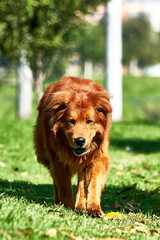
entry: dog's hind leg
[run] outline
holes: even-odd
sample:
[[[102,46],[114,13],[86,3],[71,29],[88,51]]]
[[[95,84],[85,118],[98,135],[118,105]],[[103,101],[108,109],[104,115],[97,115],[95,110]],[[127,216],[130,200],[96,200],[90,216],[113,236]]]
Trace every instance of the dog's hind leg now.
[[[86,184],[85,184],[87,195],[87,210],[90,215],[100,217],[103,215],[103,212],[100,205],[101,197],[101,193],[103,189],[105,184],[106,174],[108,166],[107,162],[108,162],[107,158],[103,158],[103,160],[99,159],[95,160],[92,165],[89,166],[86,170],[86,175],[85,173],[86,180]]]

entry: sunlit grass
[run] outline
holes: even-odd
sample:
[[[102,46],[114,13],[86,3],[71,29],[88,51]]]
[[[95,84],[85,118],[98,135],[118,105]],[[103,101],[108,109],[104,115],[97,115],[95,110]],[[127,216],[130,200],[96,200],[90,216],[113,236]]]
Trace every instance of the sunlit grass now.
[[[94,218],[89,217],[86,213],[82,214],[65,209],[62,205],[57,206],[53,204],[54,198],[52,180],[48,172],[44,167],[37,163],[33,146],[32,136],[34,121],[24,121],[6,120],[0,122],[1,127],[0,140],[0,208],[0,239],[46,239],[51,237],[46,236],[47,231],[54,227],[55,239],[75,239],[79,236],[83,239],[102,239],[108,237],[131,239],[159,239],[158,231],[160,230],[159,221],[160,206],[159,189],[159,161],[160,157],[159,146],[159,131],[160,125],[129,123],[116,123],[112,124],[110,143],[111,141],[110,150],[111,160],[110,169],[107,177],[105,190],[102,195],[102,208],[105,213],[116,212],[121,212],[125,217],[121,219],[113,218],[107,220]],[[75,193],[76,187],[76,177],[73,180],[73,188]]]
[[[145,76],[141,77],[125,76],[123,78],[123,119],[129,121],[127,120],[134,121],[146,121],[155,122],[160,121],[160,91],[159,93],[160,85],[160,78],[145,77]]]
[[[160,111],[159,97],[160,81],[156,78],[137,78],[128,76],[124,78],[123,90],[124,122],[112,124],[110,142],[110,148],[111,162],[101,203],[104,213],[110,213],[110,216],[122,216],[121,219],[115,217],[108,219],[103,219],[91,218],[85,213],[77,213],[59,206],[54,205],[54,195],[53,191],[52,180],[47,170],[37,162],[33,145],[33,128],[35,123],[36,111],[36,101],[34,102],[33,115],[32,120],[22,121],[17,120],[15,112],[16,90],[16,86],[12,85],[0,85],[0,92],[0,180],[0,239],[4,240],[11,239],[50,239],[51,236],[47,236],[48,230],[55,230],[50,232],[56,235],[52,239],[77,239],[75,240],[87,239],[120,238],[138,240],[149,239],[158,240],[160,237],[159,233],[160,229],[160,199],[159,195],[160,175],[159,169],[160,149],[160,136],[159,134],[160,124],[158,120]],[[76,188],[77,178],[73,177],[73,189],[75,194]]]

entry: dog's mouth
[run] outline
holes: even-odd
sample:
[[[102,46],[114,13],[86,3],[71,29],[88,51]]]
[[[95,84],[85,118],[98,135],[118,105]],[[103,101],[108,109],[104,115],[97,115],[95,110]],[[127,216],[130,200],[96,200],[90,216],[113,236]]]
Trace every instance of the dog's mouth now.
[[[86,148],[78,147],[80,148],[73,148],[73,152],[75,156],[83,156],[86,152]]]

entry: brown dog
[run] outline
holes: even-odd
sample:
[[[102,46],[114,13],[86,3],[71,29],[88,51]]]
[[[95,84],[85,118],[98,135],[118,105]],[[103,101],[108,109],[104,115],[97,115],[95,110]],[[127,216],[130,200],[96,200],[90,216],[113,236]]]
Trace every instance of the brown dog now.
[[[109,101],[109,96],[102,86],[90,80],[73,77],[64,77],[56,83],[48,87],[43,96],[38,107],[39,113],[35,129],[35,134],[34,138],[37,157],[39,162],[45,165],[49,170],[54,181],[55,199],[55,204],[62,203],[66,207],[83,211],[87,210],[90,215],[101,216],[103,213],[100,206],[101,193],[104,187],[106,174],[109,163],[109,154],[108,150],[112,108]],[[71,182],[71,177],[77,173],[78,175],[78,182],[75,205],[73,199],[73,194]]]

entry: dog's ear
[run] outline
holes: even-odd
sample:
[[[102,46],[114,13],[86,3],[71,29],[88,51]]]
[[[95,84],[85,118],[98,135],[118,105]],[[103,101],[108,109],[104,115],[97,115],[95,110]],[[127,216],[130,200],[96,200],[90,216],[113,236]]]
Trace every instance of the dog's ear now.
[[[51,126],[53,131],[56,136],[57,132],[59,125],[59,121],[63,116],[69,105],[69,95],[67,98],[67,93],[63,91],[59,91],[54,93],[53,93],[51,97],[49,102],[48,103],[46,110],[50,116],[50,126]]]
[[[96,107],[96,111],[99,113],[97,114],[103,114],[105,117],[107,113],[108,112],[104,109],[99,107],[97,109]]]
[[[50,99],[47,106],[47,109],[58,111],[59,110],[65,109],[65,108],[68,104],[70,101],[70,94],[65,91],[58,91],[56,92],[51,94]]]
[[[54,106],[52,109],[54,112],[54,117],[55,121],[58,121],[63,115],[68,106],[68,105],[64,103],[60,103],[55,105]]]
[[[108,135],[109,133],[111,122],[111,118],[112,108],[110,102],[110,97],[108,93],[106,92],[108,91],[101,91],[97,93],[96,93],[93,99],[94,99],[95,109],[98,116],[102,124],[106,130],[107,132]]]
[[[58,121],[64,114],[65,112],[68,108],[70,104],[71,100],[73,97],[71,93],[69,92],[63,91],[59,91],[54,93],[53,93],[51,98],[48,104],[47,109],[49,113],[51,113],[54,120],[54,123]]]
[[[53,109],[55,110],[55,113],[62,111],[64,111],[67,107],[68,106],[64,103],[60,104],[62,103],[55,105]]]
[[[112,109],[111,105],[109,101],[104,101],[102,102],[100,103],[102,104],[98,104],[100,105],[96,107],[96,110],[99,116],[101,116],[106,117],[108,113],[112,113]]]
[[[109,94],[105,91],[100,91],[102,92],[98,92],[95,96],[94,101],[96,105],[96,110],[99,116],[104,117],[106,117],[108,113],[111,113],[112,112],[112,108],[110,102],[110,98]]]

